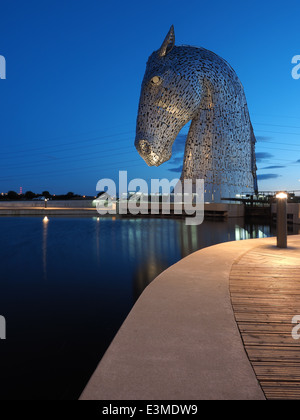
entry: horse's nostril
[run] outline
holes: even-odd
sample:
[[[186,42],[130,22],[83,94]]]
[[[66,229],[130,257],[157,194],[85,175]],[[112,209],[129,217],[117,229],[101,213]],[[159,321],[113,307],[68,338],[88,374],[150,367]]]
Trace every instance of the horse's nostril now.
[[[142,153],[145,154],[149,154],[151,151],[151,147],[148,141],[146,140],[141,140],[139,143],[139,147]]]

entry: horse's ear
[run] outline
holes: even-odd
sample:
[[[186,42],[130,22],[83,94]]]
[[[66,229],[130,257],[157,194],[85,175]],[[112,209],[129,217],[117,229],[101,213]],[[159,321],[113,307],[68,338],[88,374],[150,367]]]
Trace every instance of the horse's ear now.
[[[161,47],[158,53],[159,56],[162,57],[166,56],[167,54],[171,52],[175,45],[175,35],[174,26],[172,25]]]

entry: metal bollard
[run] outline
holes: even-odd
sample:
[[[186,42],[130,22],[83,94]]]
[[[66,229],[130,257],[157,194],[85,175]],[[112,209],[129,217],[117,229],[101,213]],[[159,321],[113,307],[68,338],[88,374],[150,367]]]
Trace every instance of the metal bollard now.
[[[280,193],[276,195],[277,201],[277,247],[280,248],[287,248],[287,197],[288,197],[286,193]]]

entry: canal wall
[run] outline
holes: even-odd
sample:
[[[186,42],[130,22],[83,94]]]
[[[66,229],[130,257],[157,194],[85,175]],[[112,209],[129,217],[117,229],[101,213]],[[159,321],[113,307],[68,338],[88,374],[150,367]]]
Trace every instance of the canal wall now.
[[[63,201],[55,200],[48,200],[47,203],[47,208],[95,208],[95,205],[93,205],[94,200],[61,200]],[[45,208],[45,203],[43,200],[39,201],[25,201],[0,201],[0,208],[25,208],[29,209],[33,208]]]
[[[67,200],[63,201],[49,200],[45,206],[45,201],[0,201],[0,216],[87,216],[100,217],[93,202],[93,200]]]
[[[0,215],[39,215],[44,214],[46,208],[50,215],[53,214],[62,214],[66,215],[70,214],[86,214],[97,215],[95,200],[69,200],[61,201],[51,200],[47,202],[47,208],[44,201],[0,201]],[[223,218],[223,219],[244,217],[245,213],[245,209],[243,204],[213,203],[205,203],[204,208],[206,217]],[[171,218],[174,208],[174,204],[170,203],[170,216]],[[151,215],[151,207],[149,203],[149,211],[147,216]],[[128,213],[129,216],[133,216]]]

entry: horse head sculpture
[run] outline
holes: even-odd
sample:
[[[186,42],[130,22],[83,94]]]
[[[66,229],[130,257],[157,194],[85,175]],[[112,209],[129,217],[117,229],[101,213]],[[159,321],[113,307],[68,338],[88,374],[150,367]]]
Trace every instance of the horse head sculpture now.
[[[255,150],[256,139],[253,132],[243,87],[236,74],[229,64],[219,56],[203,48],[187,46],[175,46],[175,32],[172,26],[161,47],[151,55],[148,61],[142,86],[138,112],[135,145],[140,155],[149,166],[158,166],[170,159],[172,155],[172,146],[181,129],[192,120],[186,142],[181,179],[205,179],[206,201],[218,201],[225,197],[233,197],[237,194],[246,193],[254,193],[257,189]]]

